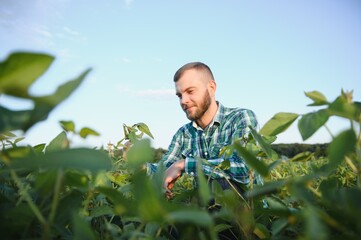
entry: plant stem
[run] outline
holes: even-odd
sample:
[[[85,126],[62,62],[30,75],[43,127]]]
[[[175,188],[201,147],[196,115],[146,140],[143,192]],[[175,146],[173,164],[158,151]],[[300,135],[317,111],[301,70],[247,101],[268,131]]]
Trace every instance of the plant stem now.
[[[321,193],[312,187],[313,186],[307,185],[307,188],[314,194],[319,198],[323,198],[322,197]]]
[[[83,209],[82,214],[84,214],[84,216],[89,216],[89,205],[94,194],[94,189],[92,188],[88,190],[87,196],[83,202]]]
[[[226,178],[225,178],[226,180],[232,188],[236,193],[245,203],[249,210],[250,208],[251,210],[251,207],[245,199],[237,190],[230,181]]]
[[[160,235],[162,231],[162,227],[158,227],[160,228],[158,229],[156,234],[155,237],[158,238],[159,238]]]
[[[145,225],[145,223],[141,223],[137,229],[136,229],[135,233],[142,231],[141,230]],[[137,239],[137,234],[134,234],[133,232],[131,239],[129,240],[133,240]]]
[[[30,208],[33,212],[40,223],[45,226],[47,224],[45,219],[43,215],[41,213],[39,209],[34,203],[27,191],[24,187],[14,170],[10,170],[11,175],[19,189],[22,194],[23,192],[24,197],[28,204]]]
[[[57,172],[57,176],[54,188],[54,194],[51,208],[51,212],[50,212],[48,220],[50,225],[53,223],[58,205],[59,201],[59,196],[61,187],[61,183],[63,178],[63,169],[59,169]]]
[[[251,209],[251,207],[248,203],[244,198],[233,185],[229,180],[227,177],[224,177],[224,178],[229,184],[234,191],[246,204],[249,209]],[[208,178],[207,182],[209,183],[212,173],[213,175],[218,169],[222,174],[224,176],[225,176],[225,174],[222,169],[217,166],[215,167],[214,168],[211,173],[208,177]]]
[[[332,139],[334,139],[334,136],[331,131],[327,126],[325,123],[324,126],[330,135],[331,135]]]
[[[352,162],[350,158],[346,156],[345,159],[347,166],[348,164],[350,168],[357,174],[359,174],[359,171],[353,162]]]
[[[347,235],[352,238],[354,238],[354,235],[349,231],[348,230],[345,226],[341,224],[325,212],[323,211],[318,211],[318,212],[323,220],[330,226]]]

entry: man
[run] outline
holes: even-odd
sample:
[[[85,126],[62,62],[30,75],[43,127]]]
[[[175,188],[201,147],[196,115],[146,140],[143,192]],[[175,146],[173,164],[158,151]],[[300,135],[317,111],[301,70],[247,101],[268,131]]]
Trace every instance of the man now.
[[[223,147],[232,144],[236,139],[248,135],[250,131],[249,125],[256,129],[259,127],[255,114],[250,110],[238,108],[229,108],[225,107],[215,99],[216,85],[213,75],[210,69],[206,64],[199,62],[194,62],[183,65],[175,74],[174,78],[176,93],[179,99],[181,107],[191,122],[181,127],[173,137],[167,153],[163,157],[161,161],[167,168],[164,180],[164,186],[168,194],[171,194],[171,189],[178,178],[185,172],[194,175],[196,174],[197,157],[206,159],[209,164],[202,163],[202,169],[206,175],[213,174],[210,176],[220,182],[223,188],[229,188],[228,182],[223,178],[227,178],[232,182],[237,182],[246,185],[250,182],[249,170],[242,159],[235,152],[231,157],[227,158],[230,162],[230,169],[223,172],[219,171],[213,172],[213,168],[226,159],[218,154]],[[157,164],[147,164],[147,172],[150,174],[156,171]]]

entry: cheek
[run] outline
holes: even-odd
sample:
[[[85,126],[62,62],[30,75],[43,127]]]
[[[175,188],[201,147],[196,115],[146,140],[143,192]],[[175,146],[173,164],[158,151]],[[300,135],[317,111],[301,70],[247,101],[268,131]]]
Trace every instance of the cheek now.
[[[214,97],[215,93],[212,89],[208,89],[208,93],[210,97]]]

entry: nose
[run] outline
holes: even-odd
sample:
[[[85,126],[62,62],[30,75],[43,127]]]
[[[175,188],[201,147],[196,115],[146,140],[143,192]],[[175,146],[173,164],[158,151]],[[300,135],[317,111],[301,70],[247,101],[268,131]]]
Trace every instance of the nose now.
[[[189,101],[189,96],[188,98],[187,94],[182,94],[181,99],[180,97],[180,101],[181,105],[186,105]]]

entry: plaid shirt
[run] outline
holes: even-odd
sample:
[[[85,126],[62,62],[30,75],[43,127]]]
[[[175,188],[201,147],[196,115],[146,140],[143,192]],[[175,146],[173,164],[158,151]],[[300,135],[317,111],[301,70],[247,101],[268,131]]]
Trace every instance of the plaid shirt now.
[[[243,160],[234,152],[228,159],[230,162],[230,169],[222,171],[213,171],[214,167],[226,159],[219,154],[223,146],[231,145],[237,139],[248,135],[250,131],[249,125],[258,130],[258,123],[255,115],[251,110],[238,108],[228,108],[217,102],[218,106],[217,112],[212,122],[204,129],[200,128],[195,122],[190,122],[179,129],[173,137],[167,152],[163,156],[161,160],[167,168],[180,159],[185,159],[185,172],[192,175],[196,175],[197,156],[204,159],[209,163],[202,163],[202,169],[207,176],[211,175],[212,178],[227,178],[243,184],[250,184],[249,171]],[[148,174],[154,173],[157,169],[157,164],[147,163],[147,170]],[[260,182],[259,176],[255,178],[255,183]]]

